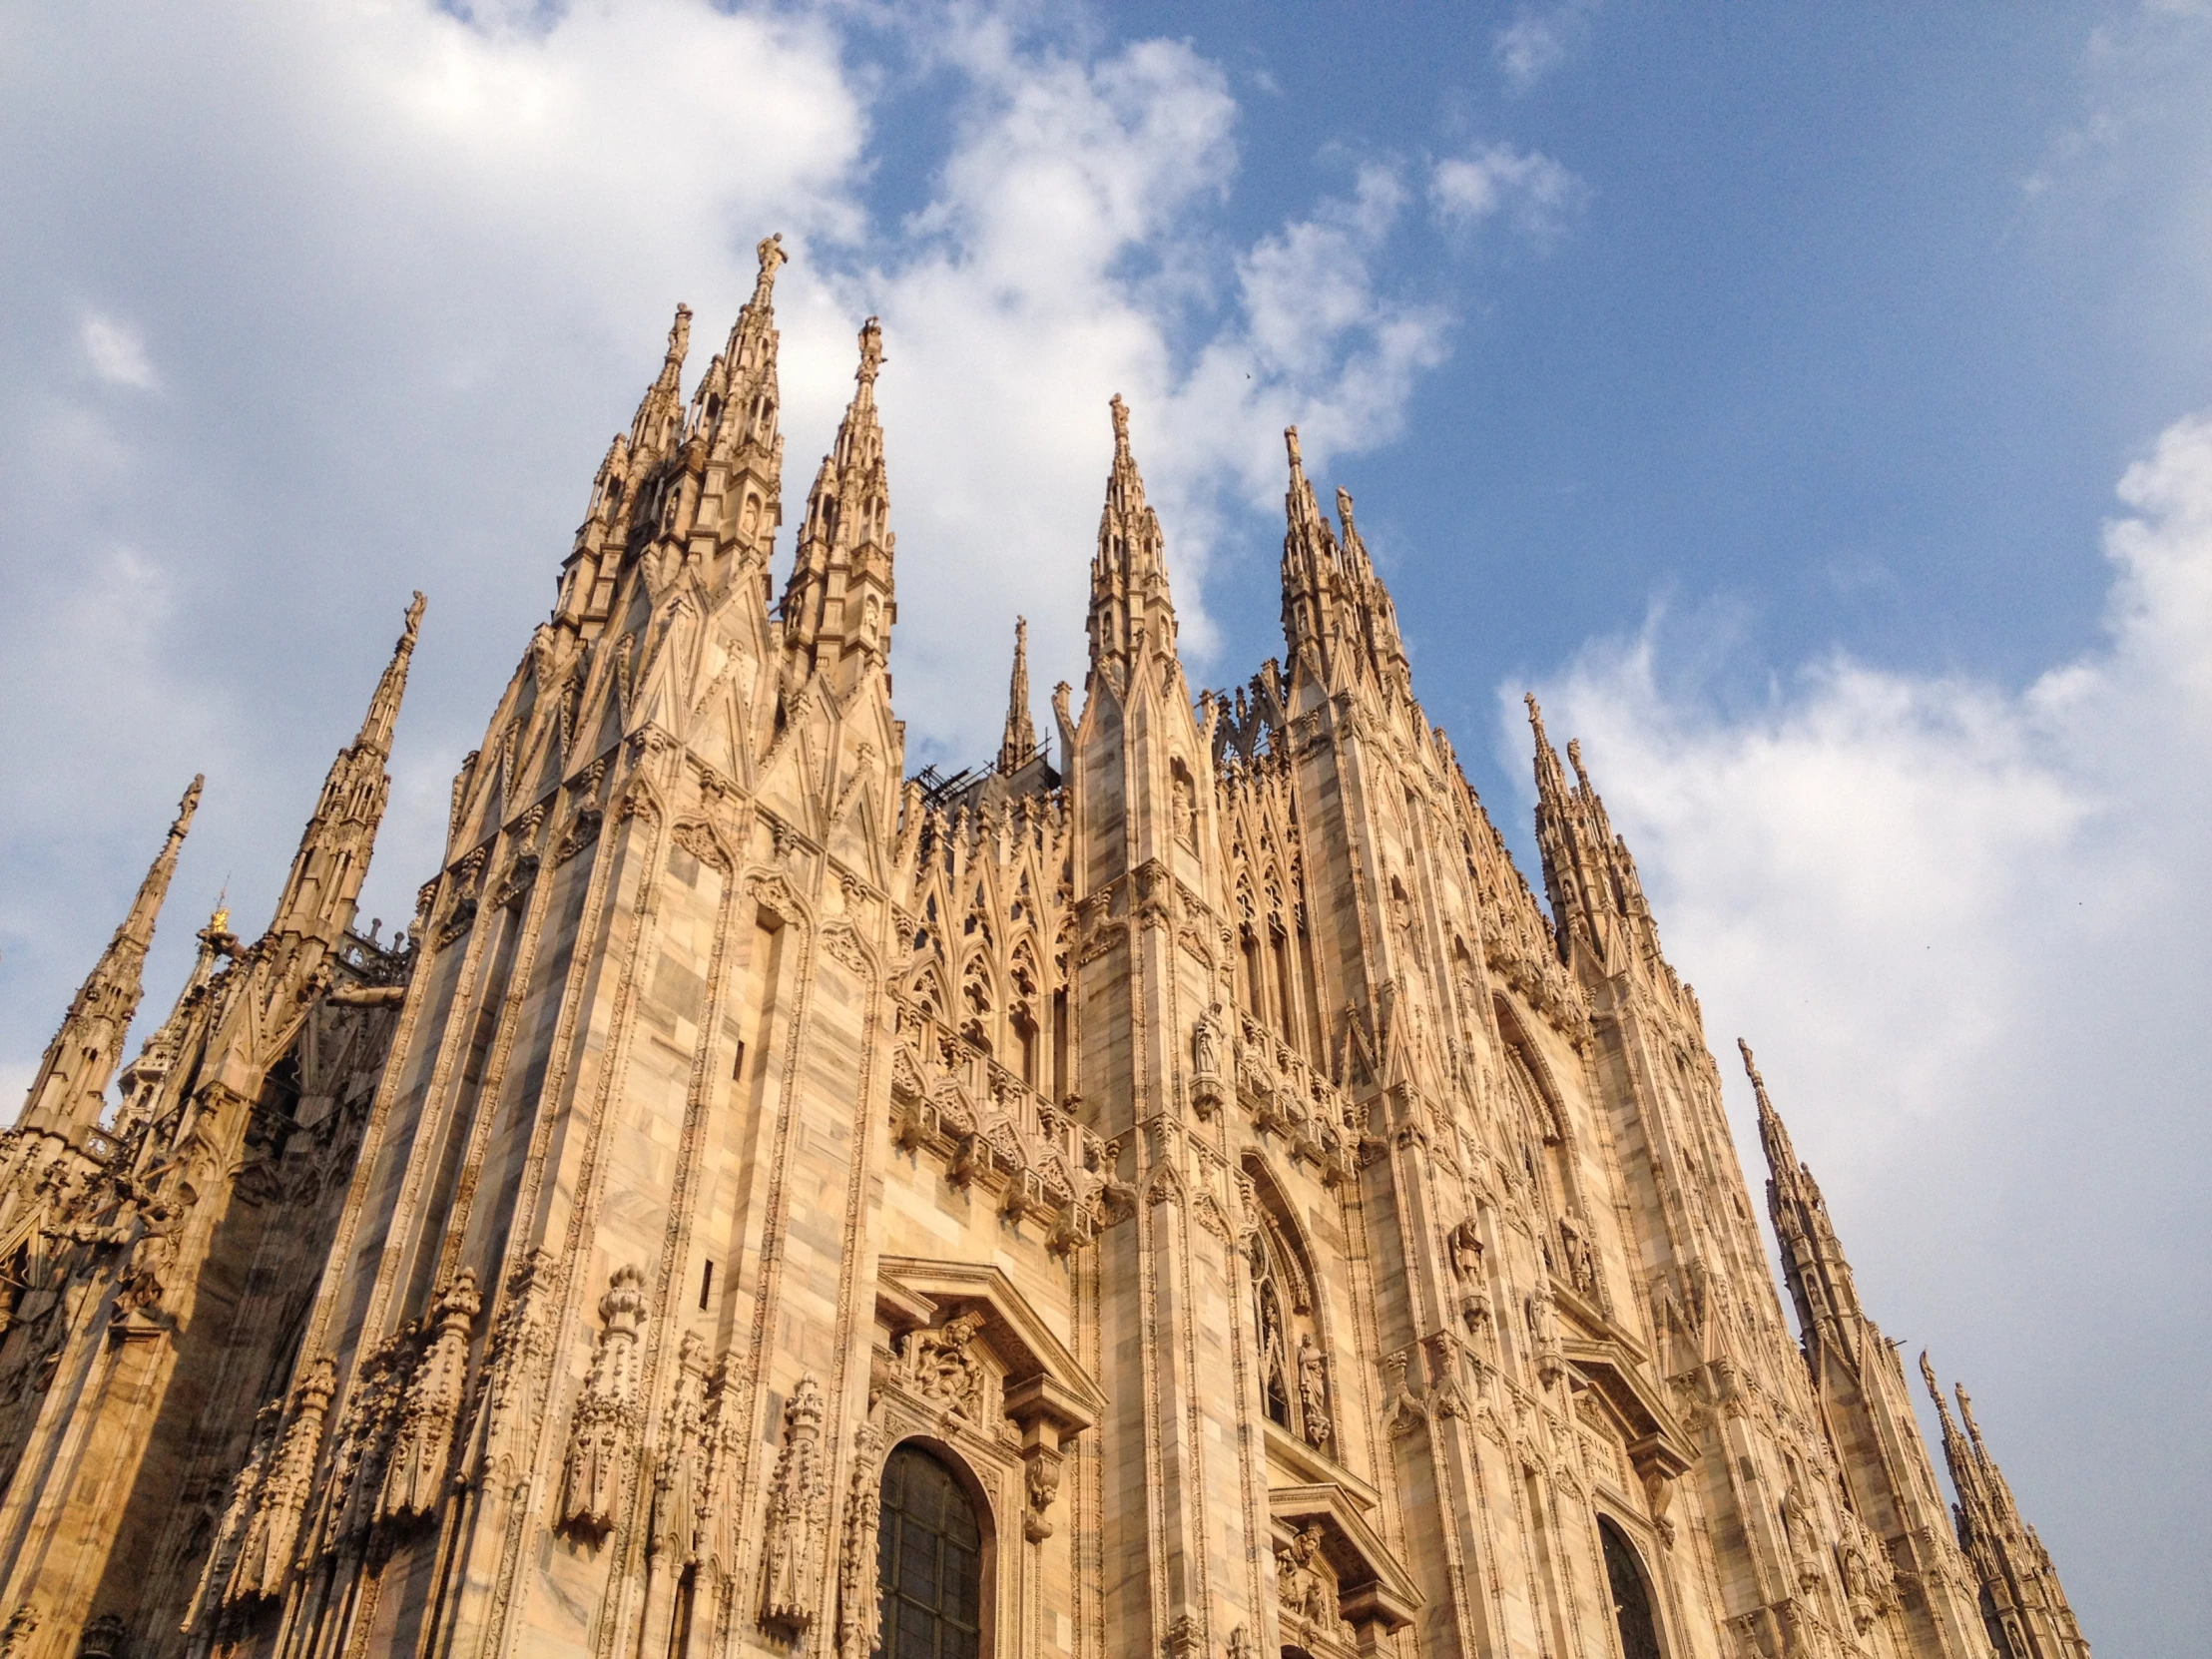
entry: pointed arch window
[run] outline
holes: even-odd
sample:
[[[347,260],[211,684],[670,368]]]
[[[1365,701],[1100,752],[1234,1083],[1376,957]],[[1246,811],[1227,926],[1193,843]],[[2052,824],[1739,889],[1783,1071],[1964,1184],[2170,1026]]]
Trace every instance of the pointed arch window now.
[[[1649,1582],[1635,1548],[1611,1520],[1601,1517],[1598,1523],[1611,1598],[1623,1659],[1662,1659],[1657,1622],[1650,1595]]]
[[[1291,1232],[1273,1212],[1272,1189],[1255,1183],[1261,1199],[1261,1224],[1249,1235],[1248,1258],[1253,1300],[1252,1314],[1263,1406],[1269,1418],[1323,1452],[1335,1453],[1327,1351],[1314,1298],[1312,1274]]]
[[[977,1659],[982,1647],[983,1603],[983,1531],[975,1505],[951,1469],[929,1450],[909,1442],[896,1447],[887,1459],[881,1484],[878,1559],[882,1631],[879,1652],[887,1659]]]

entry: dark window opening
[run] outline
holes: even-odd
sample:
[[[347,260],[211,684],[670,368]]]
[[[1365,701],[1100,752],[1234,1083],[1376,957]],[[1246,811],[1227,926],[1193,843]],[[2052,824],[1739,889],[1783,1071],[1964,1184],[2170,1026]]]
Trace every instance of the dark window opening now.
[[[1642,1565],[1632,1546],[1611,1521],[1600,1518],[1599,1527],[1612,1602],[1624,1659],[1662,1659],[1656,1622]]]
[[[715,1270],[715,1263],[711,1258],[705,1261],[698,1307],[703,1311],[709,1308]]]
[[[905,1443],[892,1451],[882,1476],[878,1555],[882,1629],[880,1652],[886,1659],[977,1659],[981,1645],[982,1538],[974,1506],[949,1469],[927,1450]]]

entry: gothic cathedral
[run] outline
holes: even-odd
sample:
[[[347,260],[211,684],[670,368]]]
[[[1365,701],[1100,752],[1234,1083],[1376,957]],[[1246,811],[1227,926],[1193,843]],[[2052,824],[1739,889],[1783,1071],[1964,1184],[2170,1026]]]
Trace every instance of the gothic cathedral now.
[[[1395,614],[1342,490],[1324,513],[1289,433],[1281,659],[1232,694],[1191,690],[1179,657],[1166,551],[1119,398],[1090,589],[1086,685],[1055,687],[1040,742],[1018,633],[1004,742],[992,765],[908,778],[889,674],[897,570],[871,319],[848,409],[812,486],[781,598],[770,578],[783,473],[771,238],[753,296],[686,402],[687,310],[630,427],[605,455],[557,594],[453,788],[446,857],[395,940],[353,930],[422,602],[326,782],[268,929],[249,941],[217,913],[177,1003],[117,1079],[147,948],[199,786],[49,1049],[0,1168],[0,1657],[767,1659],[2087,1659],[2087,1645],[1961,1394],[1940,1420],[1956,1507],[1947,1515],[1897,1354],[1865,1311],[1821,1195],[1753,1069],[1793,1339],[1742,1174],[1695,996],[1666,960],[1634,866],[1571,743],[1562,764],[1531,701],[1544,901],[1533,893],[1414,694]]]

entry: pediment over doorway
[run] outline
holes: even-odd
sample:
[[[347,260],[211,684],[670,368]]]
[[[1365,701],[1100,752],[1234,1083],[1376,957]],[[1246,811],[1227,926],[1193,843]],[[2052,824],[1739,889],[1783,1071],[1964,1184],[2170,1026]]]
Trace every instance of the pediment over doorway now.
[[[991,1265],[884,1256],[878,1264],[877,1317],[895,1339],[922,1328],[965,1315],[981,1319],[976,1339],[987,1346],[1002,1372],[1005,1411],[1026,1429],[1048,1422],[1059,1439],[1069,1438],[1095,1423],[1107,1404],[1102,1390],[1002,1268]]]

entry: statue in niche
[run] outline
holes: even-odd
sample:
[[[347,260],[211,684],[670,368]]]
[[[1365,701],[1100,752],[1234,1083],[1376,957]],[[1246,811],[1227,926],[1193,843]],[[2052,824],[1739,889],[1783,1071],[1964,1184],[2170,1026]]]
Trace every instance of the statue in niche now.
[[[1598,1287],[1594,1257],[1587,1237],[1570,1217],[1559,1222],[1561,1253],[1564,1258],[1568,1278],[1576,1290],[1586,1296],[1594,1296]]]
[[[1327,1452],[1331,1446],[1333,1425],[1327,1407],[1326,1363],[1321,1350],[1309,1334],[1302,1333],[1299,1340],[1298,1373],[1304,1436],[1310,1445]]]
[[[1180,763],[1175,763],[1172,774],[1173,816],[1176,839],[1187,849],[1195,853],[1198,849],[1198,812],[1194,785],[1189,774]]]
[[[1484,1247],[1471,1217],[1454,1228],[1448,1238],[1451,1266],[1455,1277],[1463,1288],[1479,1286]]]
[[[1259,1304],[1262,1386],[1268,1415],[1284,1427],[1290,1426],[1290,1393],[1286,1376],[1283,1327],[1279,1304],[1272,1285],[1263,1285]]]
[[[1200,1077],[1218,1076],[1219,1064],[1218,1050],[1219,1042],[1215,1027],[1215,1014],[1211,1009],[1208,1014],[1199,1018],[1194,1031],[1194,1070]]]

